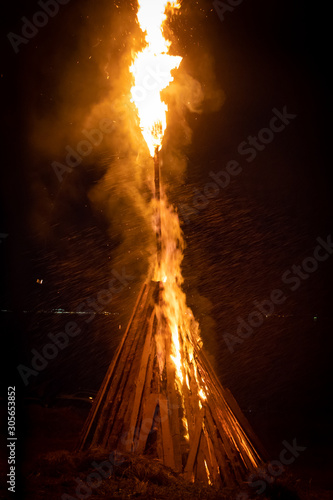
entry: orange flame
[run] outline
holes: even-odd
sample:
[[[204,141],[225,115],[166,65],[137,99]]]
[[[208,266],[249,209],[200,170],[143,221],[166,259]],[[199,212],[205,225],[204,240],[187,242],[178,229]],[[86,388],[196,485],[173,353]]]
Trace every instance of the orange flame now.
[[[161,91],[173,81],[172,70],[178,68],[182,59],[180,56],[172,56],[168,54],[170,43],[163,37],[163,25],[167,17],[166,10],[171,9],[176,9],[180,7],[177,0],[138,0],[139,7],[137,17],[141,30],[146,33],[146,46],[136,57],[130,69],[134,77],[135,83],[131,90],[132,100],[138,109],[141,131],[153,158],[156,148],[160,150],[166,126],[166,118],[167,106],[161,99]]]

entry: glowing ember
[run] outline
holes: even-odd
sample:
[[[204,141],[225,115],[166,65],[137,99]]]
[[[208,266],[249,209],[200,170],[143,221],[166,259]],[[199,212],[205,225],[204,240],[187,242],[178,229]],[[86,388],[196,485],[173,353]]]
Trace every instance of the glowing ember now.
[[[205,467],[207,475],[208,480],[208,484],[211,485],[212,485],[212,483],[209,470],[208,467],[207,462],[208,461],[204,460]]]
[[[199,390],[199,394],[201,398],[201,399],[206,400],[207,398],[202,388]]]
[[[161,99],[161,91],[166,88],[173,79],[171,71],[179,67],[182,58],[178,56],[172,56],[168,54],[170,43],[163,37],[163,25],[167,17],[166,10],[180,8],[176,0],[169,1],[165,0],[138,0],[139,7],[137,18],[143,32],[146,32],[146,46],[136,57],[130,69],[135,79],[135,84],[131,90],[132,99],[138,110],[141,130],[152,157],[156,148],[160,149],[166,126],[166,118],[167,106]]]

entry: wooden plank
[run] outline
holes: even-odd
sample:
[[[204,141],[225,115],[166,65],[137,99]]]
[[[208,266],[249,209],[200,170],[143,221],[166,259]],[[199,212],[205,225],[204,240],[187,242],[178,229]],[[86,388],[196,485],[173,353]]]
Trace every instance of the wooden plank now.
[[[183,389],[185,408],[186,417],[188,425],[188,432],[190,439],[194,436],[195,428],[195,419],[198,412],[199,411],[198,400],[197,396],[193,397],[185,382]]]
[[[164,465],[175,469],[175,464],[173,442],[170,427],[168,401],[166,397],[160,394],[159,399],[160,409],[161,423],[162,437]]]
[[[152,393],[148,399],[146,404],[143,409],[142,418],[138,425],[137,429],[138,433],[138,437],[134,451],[139,454],[143,454],[145,449],[149,433],[152,427],[156,407],[159,401],[159,394]]]
[[[118,439],[123,420],[123,416],[131,402],[132,396],[132,388],[128,387],[129,376],[133,367],[134,352],[138,352],[138,345],[140,338],[136,335],[126,358],[121,360],[121,364],[118,369],[111,383],[108,394],[108,398],[104,406],[103,412],[100,419],[100,423],[95,434],[93,442],[99,443],[106,448],[110,446],[114,447]],[[114,427],[118,428],[112,437]]]
[[[137,424],[138,415],[140,406],[142,401],[142,396],[146,379],[148,365],[148,361],[151,351],[151,345],[155,313],[153,312],[149,319],[148,318],[149,323],[148,330],[142,355],[140,369],[139,368],[138,378],[136,382],[136,386],[135,397],[133,405],[134,406],[130,409],[131,413],[131,418],[129,424],[129,434],[128,432],[126,451],[132,451],[133,445],[133,440],[135,428]]]
[[[99,414],[96,414],[94,428],[91,437],[91,446],[98,445],[106,445],[106,440],[109,434],[109,430],[105,427],[113,422],[113,416],[109,414],[111,409],[112,410],[119,406],[119,398],[115,399],[123,380],[124,374],[122,369],[132,350],[137,341],[137,336],[135,335],[136,327],[136,318],[135,314],[139,312],[146,303],[149,296],[150,287],[145,285],[141,298],[137,304],[137,310],[133,313],[126,332],[124,336],[126,341],[123,345],[115,361],[112,365],[113,369],[105,387],[105,395],[100,410]],[[101,439],[105,440],[101,443]]]
[[[211,369],[208,373],[205,363],[205,357],[203,353],[199,364],[198,369],[204,378],[209,390],[208,393],[209,407],[214,415],[214,420],[219,429],[225,451],[239,481],[241,481],[246,469],[245,464],[249,462],[248,451],[252,454],[252,450],[244,449],[240,439],[239,433],[242,433],[241,428],[234,419],[232,412],[227,404],[222,392],[223,390],[215,374]]]
[[[241,482],[243,478],[242,475],[242,465],[240,461],[239,455],[236,453],[233,441],[232,440],[232,429],[230,429],[223,416],[220,408],[216,408],[215,414],[212,414],[213,419],[219,430],[225,451],[227,456],[229,460],[237,481]]]
[[[217,409],[216,414],[218,420],[221,424],[227,441],[224,444],[230,460],[234,462],[235,470],[239,470],[241,474],[245,474],[249,470],[253,469],[256,464],[256,460],[258,456],[253,446],[245,434],[237,419],[224,399],[218,399],[215,406]],[[214,406],[211,405],[212,409]]]
[[[171,436],[172,436],[175,461],[175,470],[180,472],[182,469],[181,440],[179,412],[179,409],[181,405],[181,399],[176,388],[176,383],[175,366],[171,358],[172,351],[171,350],[171,333],[169,328],[165,321],[164,329],[165,347],[166,347],[165,352],[166,358],[165,362],[166,366],[166,393],[171,411],[169,416]]]
[[[128,433],[129,427],[125,429],[124,424],[126,419],[125,416],[132,408],[134,396],[133,386],[135,381],[140,364],[140,353],[143,348],[148,324],[148,319],[153,310],[152,298],[156,285],[154,282],[148,289],[144,306],[133,321],[133,332],[134,338],[127,356],[122,359],[118,366],[119,377],[116,373],[109,390],[109,397],[112,404],[107,408],[101,419],[103,427],[100,428],[99,436],[96,432],[96,441],[102,442],[102,446],[108,448],[112,448],[116,447],[119,440],[126,441],[128,436],[124,437],[124,431]],[[120,442],[121,449],[123,447]]]
[[[152,379],[156,374],[154,369],[155,357],[154,340],[151,354],[148,359],[148,363],[146,379],[146,383],[143,389],[142,402],[139,412],[137,422],[140,422],[142,419],[142,414],[147,405],[147,403],[151,396],[152,392],[157,393],[152,387]],[[138,434],[134,432],[133,441],[134,445],[134,449],[137,450],[138,444]],[[155,319],[153,329],[155,328],[155,324],[156,318]]]
[[[113,358],[107,371],[103,381],[95,399],[92,407],[83,427],[77,447],[78,451],[84,449],[88,443],[90,434],[94,423],[96,424],[97,415],[101,410],[109,384],[111,378],[124,346],[130,330],[134,316],[139,307],[140,302],[145,292],[147,293],[148,282],[144,282],[139,292],[138,297],[136,302],[125,332]]]
[[[219,395],[225,405],[230,408],[248,436],[252,443],[252,447],[258,458],[258,465],[263,462],[264,457],[266,460],[268,456],[267,452],[261,443],[247,419],[229,389],[223,387],[205,354],[203,350],[200,353],[200,359],[201,369],[204,369],[205,373],[205,379],[207,376],[207,382],[211,383],[215,389],[214,393]]]
[[[194,470],[194,466],[196,459],[200,443],[202,432],[202,426],[204,414],[204,409],[203,407],[198,415],[196,423],[196,428],[193,440],[192,440],[190,449],[186,465],[184,471],[184,478],[191,481]]]
[[[199,442],[199,447],[196,458],[196,471],[195,475],[197,480],[202,482],[206,484],[208,484],[208,479],[205,465],[204,460],[205,462],[205,457],[202,449],[201,446],[203,435],[201,435],[200,444]]]
[[[245,433],[248,437],[252,443],[253,447],[258,457],[258,465],[262,464],[262,460],[268,459],[268,454],[266,450],[258,438],[248,420],[245,416],[231,392],[228,388],[223,388],[226,395],[226,400],[228,405],[232,411],[238,421],[244,430]]]
[[[252,469],[256,468],[259,464],[258,460],[258,456],[250,441],[247,437],[235,416],[227,405],[226,411],[226,415],[227,425],[233,429],[233,435],[234,445],[238,453],[242,460],[245,472]]]
[[[212,482],[218,489],[221,485],[221,477],[219,472],[219,468],[214,448],[212,441],[209,435],[208,430],[205,424],[205,420],[204,418],[203,427],[203,433],[205,438],[203,445],[203,452],[207,458],[207,462],[211,477]]]
[[[208,407],[205,416],[205,423],[208,429],[210,438],[211,438],[214,445],[214,449],[216,457],[219,467],[221,476],[227,487],[233,487],[236,482],[232,469],[230,467],[230,463],[227,457],[222,441],[219,437],[217,428],[212,418],[209,408]]]

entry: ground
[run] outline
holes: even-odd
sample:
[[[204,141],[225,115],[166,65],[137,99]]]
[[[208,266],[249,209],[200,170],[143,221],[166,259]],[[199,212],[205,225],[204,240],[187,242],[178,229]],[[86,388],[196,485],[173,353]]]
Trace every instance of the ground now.
[[[264,499],[307,500],[311,499],[326,500],[333,498],[333,492],[321,490],[312,486],[305,470],[303,477],[297,477],[288,471],[261,495],[255,495],[245,483],[235,490],[216,491],[211,487],[206,487],[200,483],[188,484],[179,476],[156,461],[140,457],[110,454],[98,449],[80,453],[73,452],[76,442],[89,408],[73,407],[44,407],[39,404],[28,404],[27,409],[27,427],[29,431],[26,437],[22,474],[23,479],[23,490],[20,498],[30,500],[59,499],[66,500],[82,498],[101,499],[127,499],[131,498],[144,499],[213,499],[232,500]],[[98,467],[103,461],[104,467],[97,472]]]

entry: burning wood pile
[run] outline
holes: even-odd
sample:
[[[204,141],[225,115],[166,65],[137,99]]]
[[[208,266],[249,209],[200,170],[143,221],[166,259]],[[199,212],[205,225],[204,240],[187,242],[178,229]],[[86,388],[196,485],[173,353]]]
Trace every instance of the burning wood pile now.
[[[169,55],[170,42],[163,37],[163,25],[169,11],[180,7],[175,0],[140,0],[137,18],[147,42],[145,48],[137,54],[130,69],[134,77],[132,100],[136,106],[142,134],[154,163],[154,228],[157,240],[156,258],[151,266],[151,276],[143,285],[127,329],[109,368],[82,432],[79,448],[84,449],[97,447],[150,456],[159,460],[191,481],[197,479],[216,486],[232,486],[242,481],[247,474],[261,463],[257,439],[230,392],[222,388],[203,352],[198,324],[186,304],[186,298],[182,288],[181,262],[183,257],[183,241],[178,216],[168,201],[160,182],[161,150],[166,124],[167,105],[161,100],[161,92],[173,79],[171,72],[181,65],[181,57]],[[164,77],[159,79],[159,86],[154,84],[145,99],[139,98],[138,88],[146,77],[146,68],[157,68]]]
[[[222,388],[212,369],[199,346],[193,343],[193,359],[189,361],[186,379],[180,385],[176,365],[172,361],[172,336],[165,319],[159,317],[157,304],[161,299],[161,283],[151,281],[144,284],[138,297],[134,311],[124,336],[106,375],[81,435],[80,449],[99,447],[107,449],[146,455],[160,460],[163,464],[184,475],[189,480],[197,479],[218,486],[232,486],[243,480],[245,475],[256,468],[261,462],[259,451],[260,445],[243,414],[229,391]],[[160,370],[161,362],[158,348],[164,350],[164,360],[162,372]],[[185,355],[186,347],[182,346],[181,351]]]

